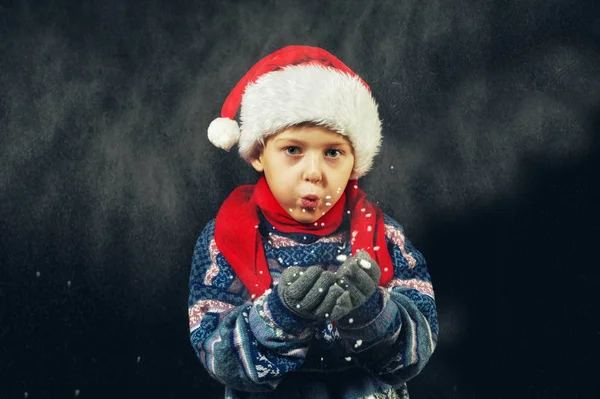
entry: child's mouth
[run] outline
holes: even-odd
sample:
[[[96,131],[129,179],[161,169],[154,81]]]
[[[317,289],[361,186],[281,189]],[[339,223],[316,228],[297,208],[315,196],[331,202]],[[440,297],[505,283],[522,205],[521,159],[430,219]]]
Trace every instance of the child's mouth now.
[[[319,196],[310,195],[308,196],[302,197],[301,202],[301,206],[304,208],[313,209],[317,208],[319,201]]]

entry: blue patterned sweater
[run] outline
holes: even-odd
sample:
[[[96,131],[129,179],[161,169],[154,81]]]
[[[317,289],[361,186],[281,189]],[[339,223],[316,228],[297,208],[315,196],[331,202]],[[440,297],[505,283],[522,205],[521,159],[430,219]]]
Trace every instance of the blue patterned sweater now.
[[[424,258],[405,237],[402,226],[384,214],[386,242],[394,264],[394,278],[364,304],[336,323],[327,322],[313,323],[296,316],[283,307],[275,288],[256,298],[251,297],[214,242],[215,219],[208,223],[202,232],[194,248],[190,280],[189,313],[190,340],[198,357],[210,375],[225,386],[225,397],[233,399],[310,398],[408,398],[406,382],[421,371],[434,351],[437,341],[438,325],[434,294]],[[323,237],[297,233],[287,234],[278,232],[261,216],[260,230],[269,268],[275,286],[283,269],[292,265],[303,267],[318,265],[333,272],[340,266],[339,255],[351,256],[348,226],[343,224],[334,234]]]

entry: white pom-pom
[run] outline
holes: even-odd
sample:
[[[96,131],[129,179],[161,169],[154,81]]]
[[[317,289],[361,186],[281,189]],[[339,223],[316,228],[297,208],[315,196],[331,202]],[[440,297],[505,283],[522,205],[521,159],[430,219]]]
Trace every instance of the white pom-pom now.
[[[210,124],[208,128],[208,137],[211,143],[217,147],[221,148],[228,151],[239,141],[240,135],[240,131],[238,123],[234,120],[227,118],[215,118]]]

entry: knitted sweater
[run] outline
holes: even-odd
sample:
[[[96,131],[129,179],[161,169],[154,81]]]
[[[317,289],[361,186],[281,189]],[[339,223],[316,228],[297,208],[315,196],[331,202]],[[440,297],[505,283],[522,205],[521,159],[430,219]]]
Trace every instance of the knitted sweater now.
[[[420,373],[432,354],[437,343],[438,325],[434,294],[424,258],[405,237],[401,225],[384,214],[386,241],[394,266],[394,278],[371,297],[366,303],[337,322],[311,322],[296,316],[284,307],[275,289],[269,290],[259,297],[252,298],[214,243],[215,219],[208,223],[195,245],[190,278],[189,314],[190,339],[197,355],[210,375],[225,386],[225,397],[233,399],[310,398],[408,398],[405,382]],[[262,217],[259,228],[274,286],[278,281],[282,270],[291,265],[303,267],[318,265],[324,269],[334,271],[342,264],[340,255],[351,256],[348,226],[344,224],[333,234],[323,237],[306,234],[279,232]]]

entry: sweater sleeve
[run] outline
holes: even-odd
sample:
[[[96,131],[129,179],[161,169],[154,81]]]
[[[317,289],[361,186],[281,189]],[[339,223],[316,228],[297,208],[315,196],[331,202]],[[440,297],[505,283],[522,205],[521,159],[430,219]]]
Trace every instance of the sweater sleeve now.
[[[438,322],[433,290],[425,259],[421,253],[415,249],[405,236],[402,228],[398,223],[386,216],[385,221],[386,236],[388,247],[394,266],[394,277],[385,287],[381,287],[366,303],[338,322],[338,329],[346,344],[348,354],[355,357],[362,366],[368,369],[381,380],[393,386],[399,386],[417,375],[429,360],[436,346],[438,334]]]
[[[206,225],[194,248],[189,285],[190,291],[188,307],[190,334],[191,343],[198,357],[210,375],[218,381],[231,388],[242,391],[252,392],[273,390],[287,372],[297,369],[303,364],[312,334],[311,323],[296,317],[283,307],[275,290],[269,290],[263,295],[252,302],[249,294],[216,246],[214,239],[214,219]]]

